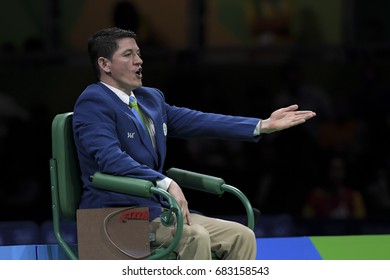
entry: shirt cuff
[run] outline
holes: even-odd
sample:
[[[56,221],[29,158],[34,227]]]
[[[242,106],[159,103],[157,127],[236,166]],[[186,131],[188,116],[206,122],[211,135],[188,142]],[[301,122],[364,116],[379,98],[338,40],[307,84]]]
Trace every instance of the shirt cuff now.
[[[156,183],[157,187],[162,189],[166,191],[168,191],[168,189],[172,181],[173,180],[167,177],[165,177],[165,178],[161,180],[157,180]]]
[[[254,136],[259,136],[261,132],[260,129],[261,125],[261,121],[263,120],[260,120],[256,126],[254,132]]]

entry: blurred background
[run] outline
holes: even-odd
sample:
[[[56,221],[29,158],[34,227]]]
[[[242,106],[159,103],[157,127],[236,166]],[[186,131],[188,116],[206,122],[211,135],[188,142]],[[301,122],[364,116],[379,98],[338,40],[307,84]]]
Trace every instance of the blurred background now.
[[[113,26],[134,30],[138,35],[138,44],[142,50],[144,85],[159,88],[164,92],[168,103],[210,112],[266,118],[277,108],[295,103],[302,109],[316,110],[317,117],[298,127],[264,136],[259,143],[220,141],[186,141],[169,139],[166,167],[178,167],[221,177],[228,183],[243,190],[261,214],[256,227],[257,237],[321,235],[373,234],[390,233],[390,79],[390,2],[385,0],[332,0],[322,1],[300,0],[124,0],[18,0],[0,2],[0,223],[28,221],[40,226],[51,219],[49,160],[51,153],[51,121],[56,114],[73,110],[76,99],[86,86],[95,81],[86,50],[86,41],[91,34],[100,29]],[[221,197],[210,197],[186,190],[190,207],[212,215],[236,219],[245,211],[238,202],[227,194]]]

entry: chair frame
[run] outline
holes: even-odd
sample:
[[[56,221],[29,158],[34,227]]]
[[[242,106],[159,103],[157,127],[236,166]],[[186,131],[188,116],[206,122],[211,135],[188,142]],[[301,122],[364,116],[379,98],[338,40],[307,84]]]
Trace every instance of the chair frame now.
[[[77,261],[78,257],[71,245],[66,242],[61,233],[61,221],[76,221],[76,212],[80,201],[82,189],[81,174],[78,164],[78,160],[73,135],[72,120],[73,112],[66,112],[55,116],[52,123],[52,157],[49,162],[50,166],[51,194],[52,203],[53,225],[54,234],[57,240],[59,245],[70,259]],[[167,200],[170,205],[168,211],[176,215],[177,226],[176,233],[171,243],[165,248],[157,250],[150,255],[147,259],[161,259],[168,258],[179,243],[183,232],[183,218],[182,213],[178,204],[172,196],[166,191],[160,188],[155,187],[153,183],[149,181],[140,179],[109,175],[98,172],[91,176],[92,183],[94,187],[104,190],[148,198],[155,194],[161,195]],[[230,185],[225,184],[223,179],[207,175],[176,168],[170,168],[167,172],[168,176],[177,182],[180,186],[214,194],[219,196],[226,192],[231,193],[238,198],[245,207],[247,218],[247,225],[250,229],[254,230],[254,214],[253,209],[247,197],[238,189]]]

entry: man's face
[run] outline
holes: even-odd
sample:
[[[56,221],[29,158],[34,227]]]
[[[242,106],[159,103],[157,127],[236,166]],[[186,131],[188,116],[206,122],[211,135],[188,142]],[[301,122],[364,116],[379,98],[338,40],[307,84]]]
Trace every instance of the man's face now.
[[[104,68],[103,68],[105,72],[109,72],[112,74],[103,78],[102,77],[102,81],[107,83],[122,90],[127,93],[130,93],[130,91],[142,86],[142,68],[141,66],[143,62],[140,56],[140,51],[137,45],[135,40],[131,38],[124,38],[117,40],[118,48],[115,52],[110,60],[108,59],[105,60]]]

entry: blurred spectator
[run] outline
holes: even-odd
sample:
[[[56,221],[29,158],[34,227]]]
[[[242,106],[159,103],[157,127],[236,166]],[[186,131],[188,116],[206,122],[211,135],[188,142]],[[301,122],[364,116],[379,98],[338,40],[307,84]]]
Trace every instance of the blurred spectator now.
[[[2,179],[0,182],[0,220],[31,220],[40,221],[51,217],[49,178],[49,173],[48,164],[50,149],[50,126],[48,122],[47,110],[40,108],[36,110],[29,110],[19,105],[15,100],[8,96],[0,95],[0,175]]]
[[[292,42],[291,22],[292,16],[292,0],[254,0],[245,2],[248,10],[248,18],[252,34],[255,44],[266,46],[275,46],[287,44]]]
[[[361,129],[359,151],[355,162],[356,168],[356,180],[360,185],[365,197],[367,204],[367,210],[370,217],[388,217],[390,210],[390,149],[389,145],[390,139],[390,86],[387,76],[385,76],[386,69],[381,67],[381,64],[370,62],[362,68],[359,77],[359,83],[355,92],[354,90],[351,100],[354,115],[355,115]]]
[[[384,218],[389,217],[390,211],[390,189],[389,191],[390,181],[389,174],[390,168],[380,167],[374,170],[370,175],[370,180],[365,190],[367,204],[370,216],[373,217],[379,217]]]
[[[151,27],[145,19],[139,12],[134,4],[128,1],[120,1],[116,3],[113,9],[113,14],[112,14],[114,26],[118,27],[122,29],[134,31],[137,35],[137,42],[141,45],[143,49],[154,46],[159,45],[159,36],[153,32]]]
[[[115,5],[113,13],[114,26],[127,30],[131,30],[137,33],[138,34],[140,23],[140,17],[138,12],[135,6],[131,3],[127,1],[120,1]]]
[[[330,158],[326,163],[325,170],[325,178],[320,177],[317,183],[319,185],[315,187],[309,192],[303,211],[303,216],[307,218],[321,218],[344,219],[358,219],[365,218],[366,214],[366,208],[360,192],[355,188],[348,185],[347,178],[347,174],[348,170],[346,166],[346,162],[342,156],[336,155]]]

